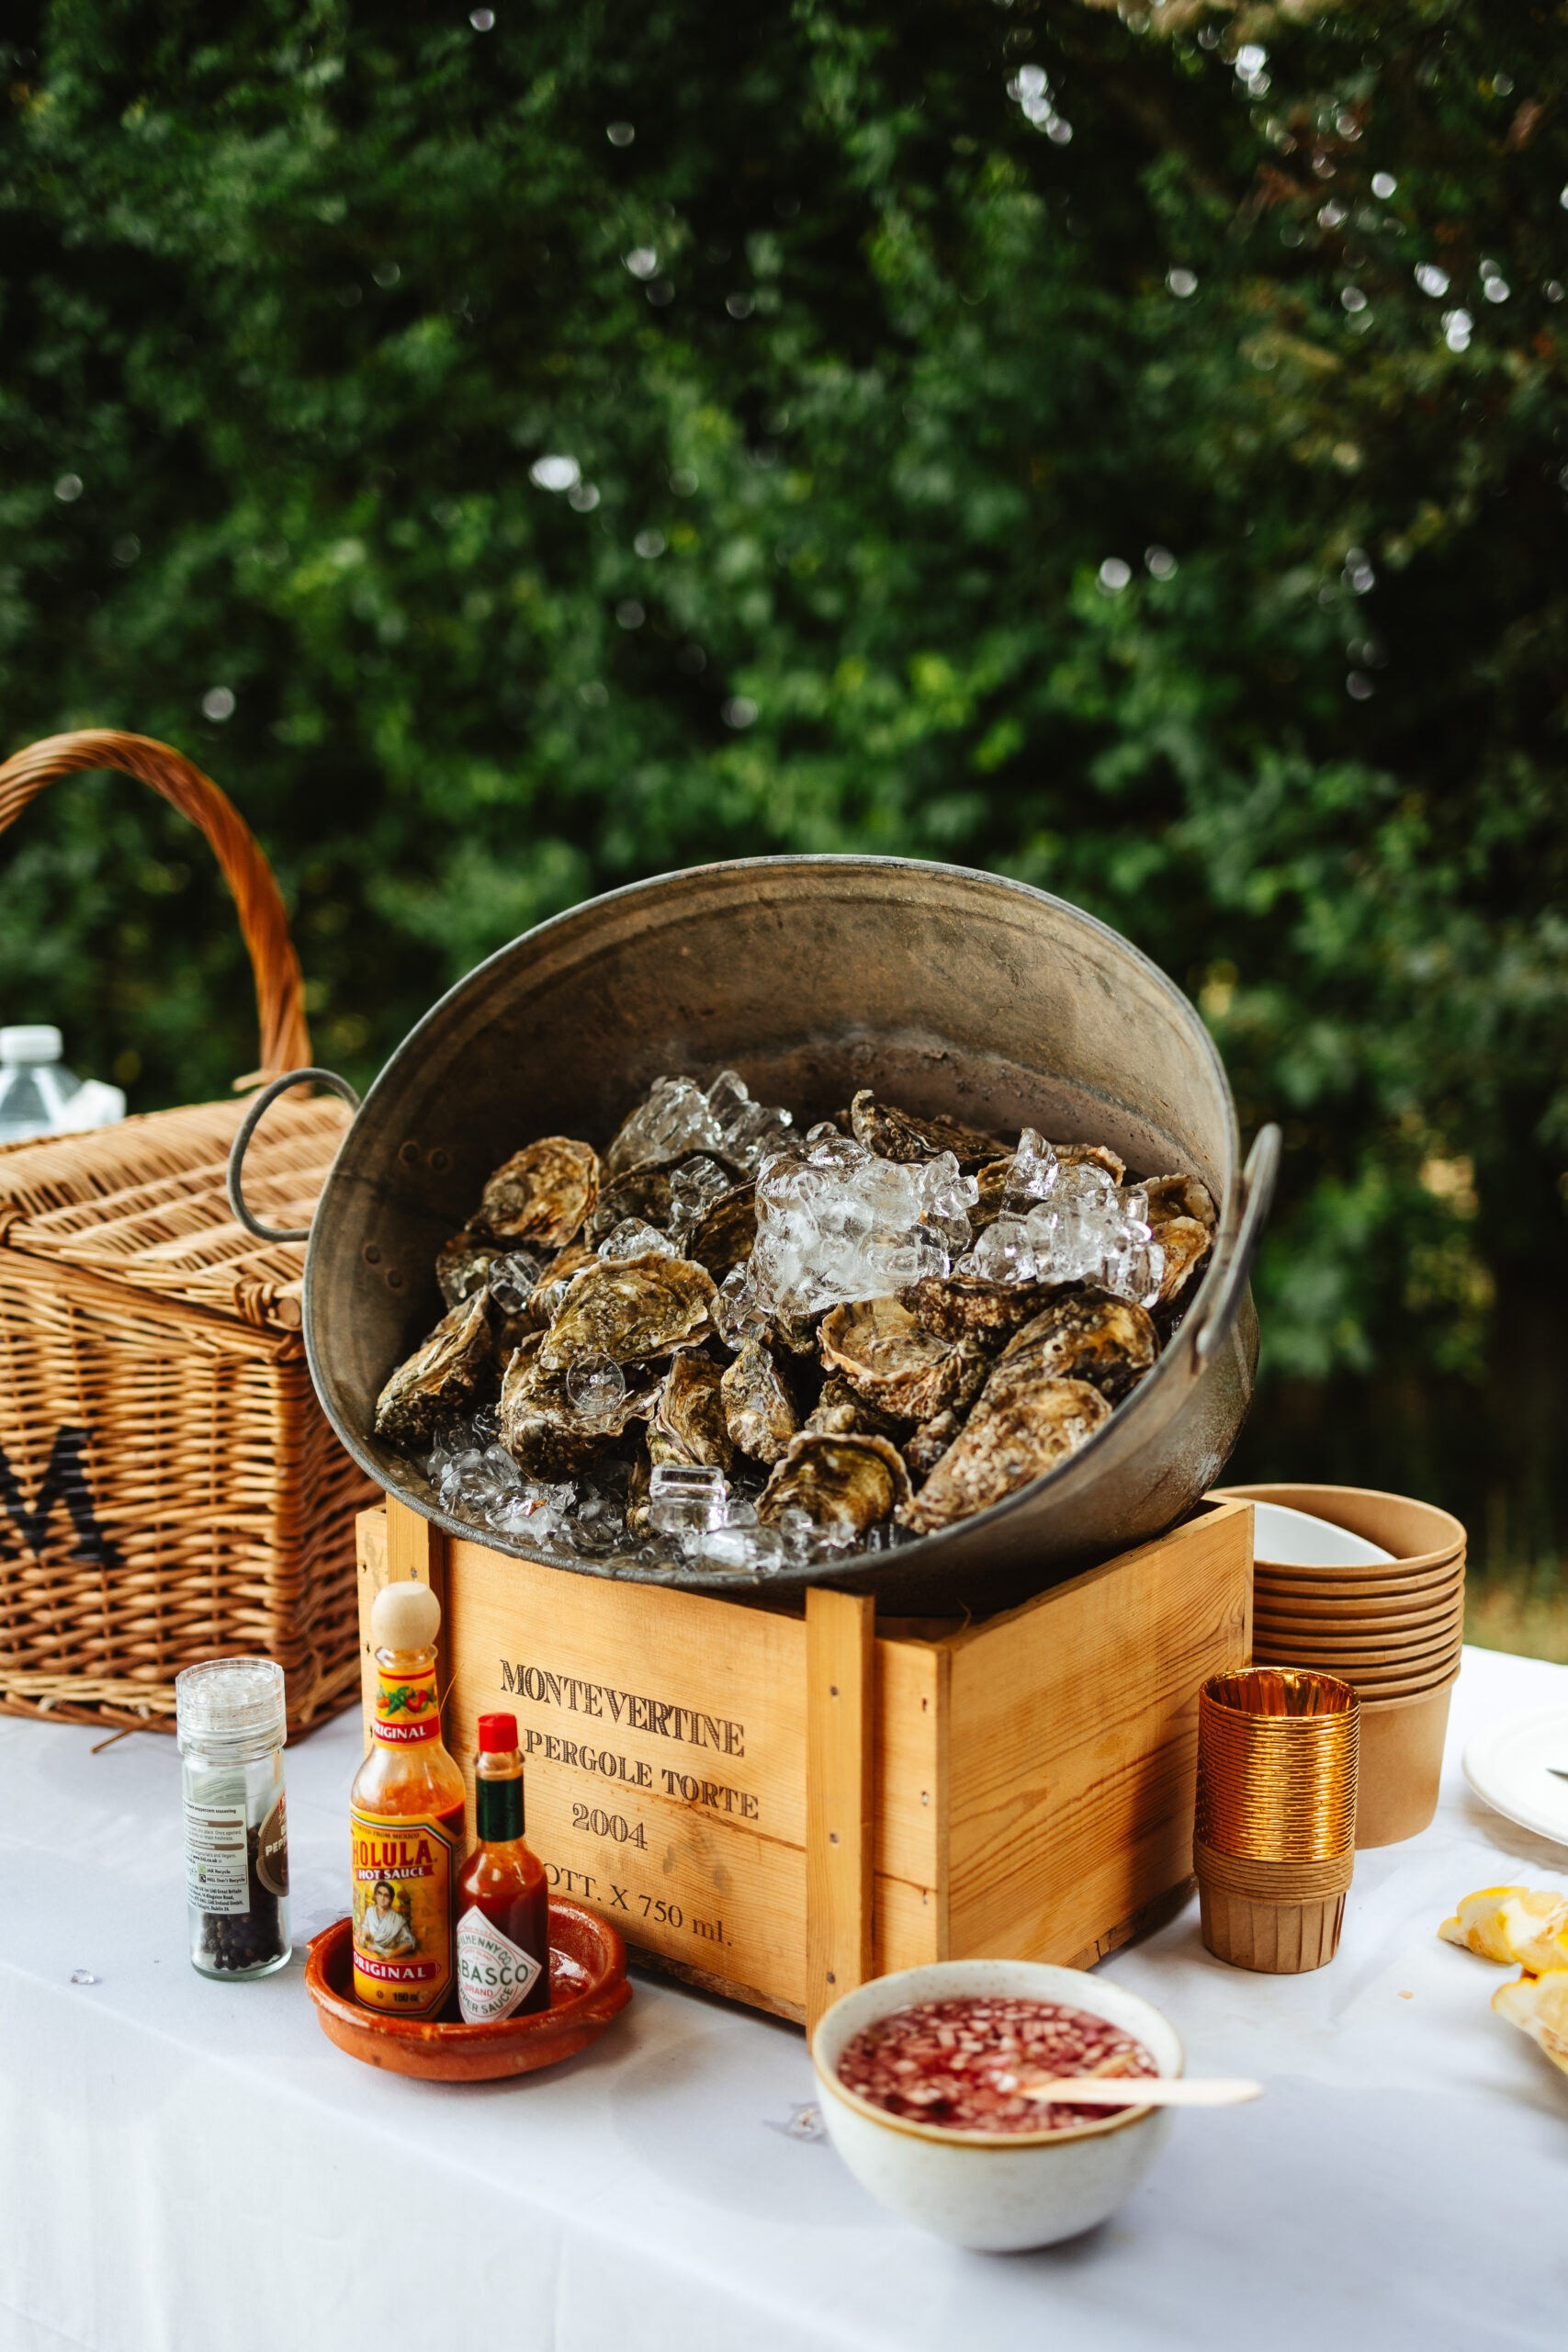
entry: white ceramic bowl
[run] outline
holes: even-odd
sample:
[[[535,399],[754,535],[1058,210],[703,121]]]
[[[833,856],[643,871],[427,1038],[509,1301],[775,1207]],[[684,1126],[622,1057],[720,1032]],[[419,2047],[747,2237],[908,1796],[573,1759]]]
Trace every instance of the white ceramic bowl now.
[[[1182,2045],[1172,2027],[1147,2001],[1112,1982],[1070,1968],[1025,1962],[979,1960],[933,1964],[883,1976],[840,1997],[818,2023],[811,2045],[828,2135],[852,2173],[878,2201],[917,2225],[966,2248],[1000,2252],[1039,2247],[1084,2232],[1107,2217],[1143,2179],[1169,2134],[1171,2111],[1145,2107],[1115,2111],[1075,2131],[1008,2135],[957,2132],[891,2115],[848,2089],[838,2078],[838,2064],[850,2040],[878,2018],[915,2003],[975,1996],[1034,1998],[1083,2009],[1134,2035],[1150,2052],[1161,2075],[1179,2075],[1185,2067]]]

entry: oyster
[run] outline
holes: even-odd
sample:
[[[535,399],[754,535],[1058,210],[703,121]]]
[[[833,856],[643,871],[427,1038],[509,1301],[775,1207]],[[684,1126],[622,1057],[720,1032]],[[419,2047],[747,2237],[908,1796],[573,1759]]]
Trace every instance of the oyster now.
[[[987,1379],[982,1399],[1021,1396],[1043,1381],[1068,1379],[1087,1382],[1099,1388],[1111,1403],[1118,1403],[1155,1363],[1159,1352],[1159,1338],[1147,1312],[1139,1306],[1100,1290],[1088,1288],[1058,1297],[1021,1329],[1003,1351]]]
[[[898,1417],[918,1421],[927,1420],[951,1402],[960,1369],[954,1342],[923,1332],[911,1310],[898,1297],[886,1296],[840,1305],[829,1311],[821,1326],[820,1347],[823,1362],[868,1401]]]
[[[998,1348],[1061,1291],[1061,1284],[1034,1282],[1002,1283],[974,1276],[923,1277],[904,1296],[921,1331],[951,1342],[969,1338]]]
[[[907,1469],[896,1448],[883,1437],[803,1431],[793,1440],[784,1458],[774,1469],[756,1508],[763,1523],[776,1522],[792,1507],[804,1509],[818,1528],[841,1530],[852,1535],[862,1534],[908,1507],[910,1491]]]
[[[651,1463],[675,1462],[716,1466],[728,1473],[733,1465],[735,1448],[727,1421],[720,1367],[704,1355],[689,1351],[676,1355],[666,1375],[649,1430],[649,1453]]]
[[[1168,1309],[1190,1288],[1192,1278],[1212,1250],[1218,1221],[1214,1202],[1205,1186],[1196,1177],[1173,1175],[1152,1180],[1143,1188],[1148,1199],[1147,1219],[1155,1240],[1164,1251],[1164,1268],[1156,1309]]]
[[[419,1349],[392,1373],[377,1400],[374,1433],[408,1451],[428,1442],[444,1415],[470,1406],[493,1381],[496,1362],[489,1306],[483,1289],[450,1308]]]
[[[535,1332],[515,1350],[502,1380],[500,1408],[500,1441],[525,1474],[536,1477],[570,1476],[590,1466],[634,1420],[649,1419],[660,1400],[661,1375],[642,1367],[612,1409],[590,1421],[573,1404],[567,1390],[567,1374],[548,1371],[540,1362],[545,1335]]]
[[[817,1358],[818,1329],[822,1316],[781,1310],[772,1315],[769,1329],[781,1345],[791,1354]]]
[[[1126,1174],[1126,1164],[1120,1155],[1106,1145],[1076,1143],[1072,1144],[1057,1144],[1053,1147],[1062,1166],[1091,1164],[1105,1170],[1111,1176],[1113,1185],[1120,1187]]]
[[[449,1309],[484,1285],[491,1261],[500,1253],[501,1246],[479,1227],[468,1225],[451,1237],[437,1254],[434,1270],[443,1298]]]
[[[964,1424],[958,1412],[949,1408],[928,1422],[919,1426],[907,1441],[903,1448],[905,1458],[912,1475],[920,1481],[928,1478],[959,1434]]]
[[[865,1400],[840,1373],[829,1373],[818,1401],[803,1426],[808,1430],[836,1435],[861,1434],[884,1436],[897,1442],[908,1422]]]
[[[1156,1227],[1171,1219],[1183,1218],[1198,1221],[1212,1233],[1219,1223],[1215,1204],[1206,1186],[1194,1177],[1179,1174],[1147,1180],[1137,1187],[1148,1197],[1147,1221]]]
[[[870,1089],[863,1089],[853,1097],[850,1112],[850,1129],[855,1140],[880,1157],[903,1165],[931,1159],[945,1151],[951,1151],[965,1172],[1007,1154],[1008,1147],[998,1138],[959,1122],[941,1117],[924,1119],[888,1103],[878,1102]]]
[[[1112,1408],[1098,1389],[1083,1380],[1063,1379],[1006,1384],[992,1399],[993,1373],[963,1430],[943,1453],[918,1496],[898,1512],[902,1523],[922,1533],[941,1529],[998,1502],[1064,1463],[1110,1415]]]
[[[600,1262],[593,1250],[572,1243],[558,1253],[547,1265],[523,1312],[523,1319],[528,1327],[543,1330],[552,1322],[565,1298],[567,1289],[577,1275]]]
[[[666,1169],[643,1169],[619,1178],[601,1193],[587,1219],[583,1239],[593,1250],[625,1219],[637,1219],[665,1231],[671,1223],[671,1199],[670,1174]]]
[[[736,1187],[716,1202],[686,1234],[686,1255],[707,1269],[716,1283],[749,1258],[756,1236],[755,1181]]]
[[[781,1460],[800,1425],[798,1410],[773,1357],[760,1338],[749,1337],[721,1377],[721,1395],[728,1433],[736,1447],[755,1460],[770,1465]]]
[[[988,1162],[976,1171],[977,1199],[969,1211],[971,1229],[976,1238],[1002,1213],[1013,1167],[1013,1155]]]
[[[578,1234],[596,1203],[600,1173],[598,1157],[588,1144],[553,1136],[526,1146],[494,1171],[485,1185],[478,1219],[496,1239],[508,1246],[527,1245],[542,1252],[560,1249]]]
[[[711,1307],[717,1291],[705,1269],[680,1258],[650,1254],[626,1260],[596,1261],[572,1282],[544,1340],[539,1360],[547,1371],[562,1371],[584,1356],[602,1353],[623,1364],[700,1344],[712,1331]]]

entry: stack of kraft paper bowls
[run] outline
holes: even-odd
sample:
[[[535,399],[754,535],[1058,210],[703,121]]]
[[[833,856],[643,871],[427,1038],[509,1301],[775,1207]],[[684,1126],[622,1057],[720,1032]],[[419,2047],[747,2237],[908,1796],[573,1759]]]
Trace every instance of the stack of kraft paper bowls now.
[[[1362,1849],[1399,1842],[1426,1827],[1435,1812],[1452,1684],[1459,1673],[1463,1631],[1466,1533],[1460,1521],[1438,1508],[1380,1491],[1337,1487],[1270,1484],[1226,1488],[1225,1495],[1304,1512],[1387,1552],[1388,1561],[1358,1565],[1288,1565],[1269,1560],[1265,1537],[1254,1562],[1254,1663],[1314,1668],[1349,1681],[1360,1699],[1359,1765],[1356,1845]]]

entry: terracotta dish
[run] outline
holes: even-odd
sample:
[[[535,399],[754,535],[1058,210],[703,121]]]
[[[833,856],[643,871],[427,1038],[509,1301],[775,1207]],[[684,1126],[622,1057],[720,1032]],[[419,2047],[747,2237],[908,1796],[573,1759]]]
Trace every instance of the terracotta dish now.
[[[383,2069],[427,2080],[455,2082],[486,2080],[536,2071],[576,2054],[599,2036],[631,1998],[624,1941],[615,1928],[590,1910],[569,1901],[550,1902],[551,2008],[491,2024],[438,2023],[378,2016],[355,2001],[350,1989],[352,1922],[345,1917],[316,1936],[310,1946],[305,1982],[328,2038],[349,2055]]]

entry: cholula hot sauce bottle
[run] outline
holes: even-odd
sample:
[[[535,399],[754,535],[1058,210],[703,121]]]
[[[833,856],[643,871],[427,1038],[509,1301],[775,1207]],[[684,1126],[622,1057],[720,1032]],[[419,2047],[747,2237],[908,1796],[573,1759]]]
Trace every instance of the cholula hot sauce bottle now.
[[[465,1788],[459,1769],[442,1743],[436,1690],[434,1645],[442,1612],[430,1588],[412,1580],[389,1586],[377,1598],[370,1621],[378,1676],[370,1748],[351,1792],[354,1991],[363,2005],[397,2015],[435,2018],[448,2001],[454,1983],[453,1920],[456,1883],[464,1838]]]
[[[547,1884],[544,1867],[525,1841],[524,1779],[515,1715],[502,1713],[480,1715],[475,1787],[477,1847],[461,1870],[456,1900],[458,1995],[462,2018],[468,2022],[487,2022],[547,2008],[550,2004]]]

